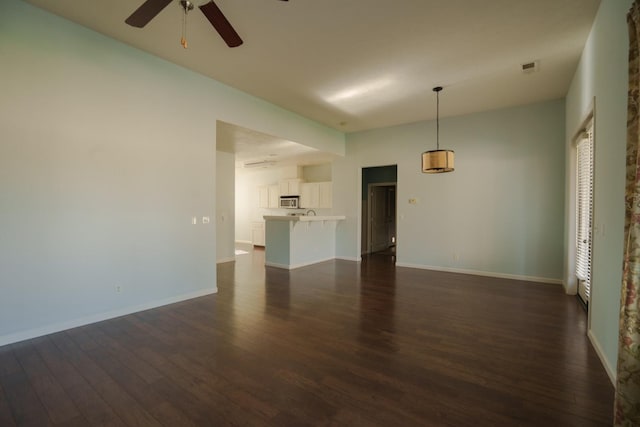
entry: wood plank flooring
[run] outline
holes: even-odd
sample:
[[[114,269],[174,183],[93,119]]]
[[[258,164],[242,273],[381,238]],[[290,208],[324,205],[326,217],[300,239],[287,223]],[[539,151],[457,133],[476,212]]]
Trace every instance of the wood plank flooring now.
[[[288,272],[263,266],[264,252],[257,250],[218,267],[219,293],[7,346],[0,348],[0,426],[460,426],[604,426],[612,424],[613,388],[586,336],[586,315],[574,297],[565,296],[559,286],[394,267],[389,256],[370,256],[361,264],[336,260]]]

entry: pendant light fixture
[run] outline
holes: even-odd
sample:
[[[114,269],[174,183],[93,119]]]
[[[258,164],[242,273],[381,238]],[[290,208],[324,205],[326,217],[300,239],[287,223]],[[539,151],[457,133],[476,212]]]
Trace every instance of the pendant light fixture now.
[[[437,132],[437,149],[422,153],[422,173],[441,173],[454,171],[454,150],[441,150],[439,147],[439,93],[443,88],[439,86],[432,89],[436,92],[437,100],[437,116],[436,120]]]

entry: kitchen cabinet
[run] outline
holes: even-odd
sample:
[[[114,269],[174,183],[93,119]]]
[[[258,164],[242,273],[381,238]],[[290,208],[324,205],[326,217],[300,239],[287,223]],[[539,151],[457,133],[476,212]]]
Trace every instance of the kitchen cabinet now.
[[[265,216],[266,239],[270,242],[265,248],[265,265],[289,270],[336,258],[336,229],[339,221],[345,220],[345,216],[286,216],[280,215],[278,216]]]
[[[269,206],[269,187],[267,186],[259,186],[258,189],[258,207],[263,208],[268,208]]]
[[[332,182],[318,182],[319,199],[319,203],[318,208],[332,208]]]
[[[319,195],[317,183],[303,183],[301,186],[300,203],[300,207],[305,209],[314,208],[318,206],[319,200]]]
[[[280,196],[300,196],[302,179],[296,178],[294,179],[289,179],[283,180],[279,182],[279,190]]]
[[[279,208],[280,188],[278,184],[273,184],[275,185],[269,185],[268,188],[268,208],[276,209]]]
[[[263,208],[268,208],[275,209],[279,208],[280,188],[279,184],[272,185],[258,186],[258,207]]]
[[[332,208],[332,182],[321,182],[319,183],[305,183],[301,184],[300,204],[302,208],[310,209],[317,208]]]
[[[255,246],[265,246],[265,226],[264,222],[260,221],[254,221],[251,226],[252,236],[252,244]]]

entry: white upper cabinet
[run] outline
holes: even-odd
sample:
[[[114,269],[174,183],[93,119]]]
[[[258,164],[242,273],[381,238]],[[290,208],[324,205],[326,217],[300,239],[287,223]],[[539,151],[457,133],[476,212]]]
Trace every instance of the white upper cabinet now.
[[[268,208],[270,208],[275,209],[281,207],[279,206],[280,188],[278,184],[275,184],[273,185],[268,186]]]
[[[258,189],[258,207],[263,208],[268,208],[269,206],[269,190],[268,186],[259,186]]]
[[[317,183],[301,183],[300,206],[303,208],[311,209],[312,208],[332,208],[332,182],[321,182]]]
[[[318,207],[319,197],[318,187],[317,183],[301,183],[300,208],[313,208]]]
[[[280,192],[280,196],[300,196],[301,192],[301,186],[302,180],[298,178],[293,179],[288,179],[280,181],[279,186]]]
[[[258,207],[262,208],[266,208],[275,209],[279,208],[280,187],[277,183],[272,185],[258,186]]]
[[[332,208],[332,182],[322,182],[318,184],[319,196],[318,208]]]

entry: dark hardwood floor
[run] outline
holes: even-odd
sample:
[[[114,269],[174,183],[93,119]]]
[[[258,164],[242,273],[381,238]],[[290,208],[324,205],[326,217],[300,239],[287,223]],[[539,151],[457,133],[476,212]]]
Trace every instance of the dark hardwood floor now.
[[[263,251],[257,250],[237,257],[237,262],[218,265],[219,293],[15,344],[0,348],[0,426],[224,426],[229,425],[266,426],[342,425],[351,426],[604,426],[612,424],[613,388],[585,334],[586,315],[575,298],[564,295],[560,286],[394,267],[390,256],[372,255],[359,264],[336,260],[288,272],[263,266]]]

